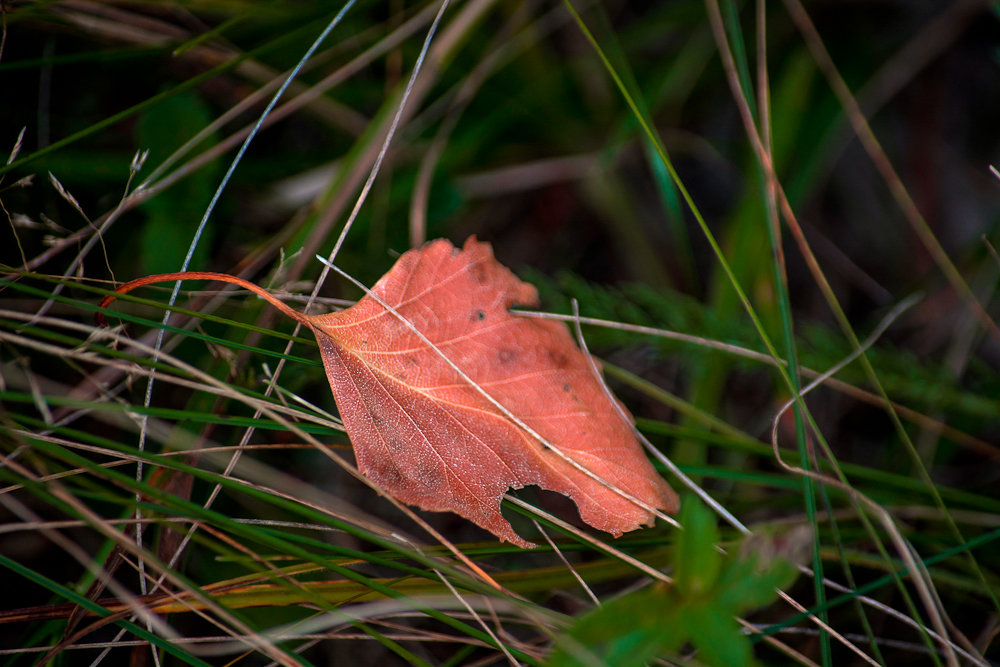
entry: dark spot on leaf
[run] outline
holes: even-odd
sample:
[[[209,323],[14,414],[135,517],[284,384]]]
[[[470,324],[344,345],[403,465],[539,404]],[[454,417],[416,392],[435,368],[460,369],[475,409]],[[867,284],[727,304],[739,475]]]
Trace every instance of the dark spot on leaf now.
[[[506,364],[516,359],[518,355],[517,351],[511,349],[505,348],[498,351],[498,359],[502,364]]]
[[[567,366],[569,362],[567,356],[560,351],[549,349],[547,352],[549,359],[557,368],[563,368]]]
[[[485,319],[486,318],[486,314],[485,312],[481,310],[477,310],[474,314],[473,319],[477,319],[481,321]]]
[[[483,266],[478,264],[471,267],[470,270],[475,281],[481,285],[486,285],[488,281],[487,282],[487,277],[486,272]]]
[[[568,384],[564,384],[563,387],[563,391],[568,392],[570,391],[570,385]]]
[[[380,485],[387,486],[403,484],[407,481],[398,468],[391,464],[389,465],[379,466],[378,470],[372,470],[372,477],[378,481]]]

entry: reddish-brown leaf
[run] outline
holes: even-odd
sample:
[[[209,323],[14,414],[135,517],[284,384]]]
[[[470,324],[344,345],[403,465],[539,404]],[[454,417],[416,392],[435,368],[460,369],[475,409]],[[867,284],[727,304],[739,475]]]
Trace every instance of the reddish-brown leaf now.
[[[563,323],[514,316],[507,310],[513,305],[537,306],[537,291],[495,260],[490,245],[470,237],[461,251],[442,239],[403,254],[391,270],[355,306],[329,315],[309,316],[294,311],[251,283],[221,274],[170,274],[141,279],[118,288],[120,293],[143,284],[182,277],[229,280],[265,296],[283,311],[311,328],[317,338],[330,385],[362,472],[389,495],[427,510],[456,512],[503,539],[524,547],[533,546],[518,535],[499,511],[504,492],[531,484],[572,497],[584,522],[617,536],[654,520],[649,507],[674,513],[678,498],[647,461],[629,425],[621,416]]]

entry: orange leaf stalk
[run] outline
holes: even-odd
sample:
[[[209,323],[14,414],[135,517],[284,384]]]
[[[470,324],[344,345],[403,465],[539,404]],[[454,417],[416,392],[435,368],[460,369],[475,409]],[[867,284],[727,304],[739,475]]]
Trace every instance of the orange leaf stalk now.
[[[238,285],[254,293],[263,298],[284,314],[298,322],[311,328],[311,324],[307,316],[295,310],[261,287],[245,279],[228,274],[213,272],[176,272],[150,275],[127,282],[116,288],[115,293],[104,297],[99,304],[99,308],[106,308],[121,294],[125,294],[137,288],[156,283],[184,280],[213,280]],[[108,322],[106,316],[98,311],[95,315],[95,321],[98,326],[107,326]]]

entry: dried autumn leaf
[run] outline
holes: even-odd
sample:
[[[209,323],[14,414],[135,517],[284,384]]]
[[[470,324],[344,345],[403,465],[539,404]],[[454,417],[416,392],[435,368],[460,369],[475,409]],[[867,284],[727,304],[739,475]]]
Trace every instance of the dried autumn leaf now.
[[[184,278],[216,279],[236,283],[262,295],[285,313],[311,328],[318,342],[331,388],[362,473],[393,498],[426,510],[456,512],[504,540],[529,548],[500,512],[500,501],[506,490],[533,484],[572,497],[585,523],[618,536],[654,521],[652,509],[676,512],[678,498],[646,459],[632,431],[593,372],[589,358],[576,346],[565,324],[511,315],[511,305],[537,306],[537,291],[494,259],[490,245],[469,237],[461,251],[442,239],[405,253],[358,304],[339,312],[313,317],[296,312],[254,284],[225,274],[191,273],[154,275],[121,286],[120,293],[154,282]]]

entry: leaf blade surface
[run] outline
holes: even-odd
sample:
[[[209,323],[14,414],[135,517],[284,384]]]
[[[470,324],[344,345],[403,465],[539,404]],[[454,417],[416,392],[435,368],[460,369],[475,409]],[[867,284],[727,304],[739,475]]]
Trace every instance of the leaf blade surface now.
[[[308,318],[317,337],[331,387],[363,473],[393,497],[427,510],[456,512],[506,541],[530,547],[500,514],[500,501],[506,490],[533,484],[572,497],[586,523],[617,536],[653,521],[653,513],[617,492],[616,488],[659,510],[676,511],[677,497],[647,461],[633,433],[592,371],[588,357],[576,346],[565,324],[510,314],[511,305],[538,306],[537,291],[494,259],[490,245],[470,237],[461,251],[442,239],[403,254],[393,268],[355,306],[340,312]],[[498,407],[447,362],[446,357],[505,410]],[[512,414],[541,437],[541,441],[510,418]],[[593,473],[588,475],[564,457]]]

